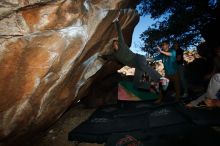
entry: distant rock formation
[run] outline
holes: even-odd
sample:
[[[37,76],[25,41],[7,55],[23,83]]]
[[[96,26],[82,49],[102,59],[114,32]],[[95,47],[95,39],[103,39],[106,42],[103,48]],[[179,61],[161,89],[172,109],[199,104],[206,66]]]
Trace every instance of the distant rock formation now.
[[[111,41],[116,35],[112,21],[116,16],[118,8],[134,8],[137,0],[12,0],[1,0],[0,5],[0,87],[0,141],[5,140],[23,135],[27,133],[32,133],[44,129],[56,121],[72,103],[76,102],[87,94],[93,82],[100,77],[94,75],[101,70],[106,62],[98,56],[102,53],[108,54],[111,50]],[[130,43],[133,30],[139,19],[137,12],[131,9],[123,10],[120,20],[124,33],[127,42]],[[108,75],[110,70],[102,71],[102,76]],[[115,65],[111,67],[111,71],[118,71]]]

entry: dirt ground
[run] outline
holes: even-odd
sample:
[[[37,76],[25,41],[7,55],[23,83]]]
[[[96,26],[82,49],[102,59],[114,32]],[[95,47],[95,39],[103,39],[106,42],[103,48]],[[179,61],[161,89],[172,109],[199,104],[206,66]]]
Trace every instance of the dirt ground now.
[[[93,107],[93,109],[91,108],[89,109],[84,107],[84,106],[80,104],[71,108],[62,116],[60,120],[57,121],[42,137],[36,140],[31,141],[28,145],[35,146],[74,146],[76,145],[72,142],[68,141],[68,133],[74,128],[87,119],[95,110]],[[76,146],[103,146],[105,145],[98,144],[80,143],[80,144]]]

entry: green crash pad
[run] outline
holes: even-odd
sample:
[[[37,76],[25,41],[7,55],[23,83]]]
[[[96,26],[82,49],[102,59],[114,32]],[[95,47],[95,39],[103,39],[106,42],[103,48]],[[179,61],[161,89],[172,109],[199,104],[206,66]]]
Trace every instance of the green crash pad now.
[[[155,93],[151,92],[147,90],[148,88],[148,84],[146,84],[146,90],[143,90],[143,87],[141,90],[137,88],[134,87],[133,82],[127,81],[121,81],[120,83],[119,81],[118,90],[118,100],[136,101],[149,100],[154,100],[158,99],[158,95]]]

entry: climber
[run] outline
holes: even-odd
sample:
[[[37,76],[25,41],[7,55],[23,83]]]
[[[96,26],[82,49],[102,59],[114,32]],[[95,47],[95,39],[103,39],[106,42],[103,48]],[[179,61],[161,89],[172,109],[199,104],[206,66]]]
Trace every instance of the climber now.
[[[139,76],[145,72],[146,72],[149,77],[154,81],[158,82],[164,80],[161,75],[148,64],[145,57],[142,55],[133,53],[129,48],[127,44],[125,43],[121,28],[119,22],[120,10],[117,16],[113,21],[113,22],[118,33],[118,40],[113,40],[113,44],[114,52],[113,54],[102,56],[105,58],[114,58],[118,60],[121,63],[130,67],[134,67],[135,69],[135,77]]]

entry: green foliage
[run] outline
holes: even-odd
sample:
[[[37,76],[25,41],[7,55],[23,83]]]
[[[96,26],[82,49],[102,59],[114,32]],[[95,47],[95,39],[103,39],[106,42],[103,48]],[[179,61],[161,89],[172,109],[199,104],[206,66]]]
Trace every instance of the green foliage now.
[[[216,20],[219,14],[219,0],[162,0],[140,0],[139,8],[141,12],[141,15],[151,15],[152,19],[159,20],[144,32],[142,33],[141,38],[145,44],[142,49],[152,54],[155,51],[152,48],[160,44],[164,39],[172,41],[176,40],[180,42],[180,44],[186,47],[193,45],[201,41],[202,36],[203,38],[202,32],[206,25],[211,22]],[[158,21],[163,17],[162,21]]]

